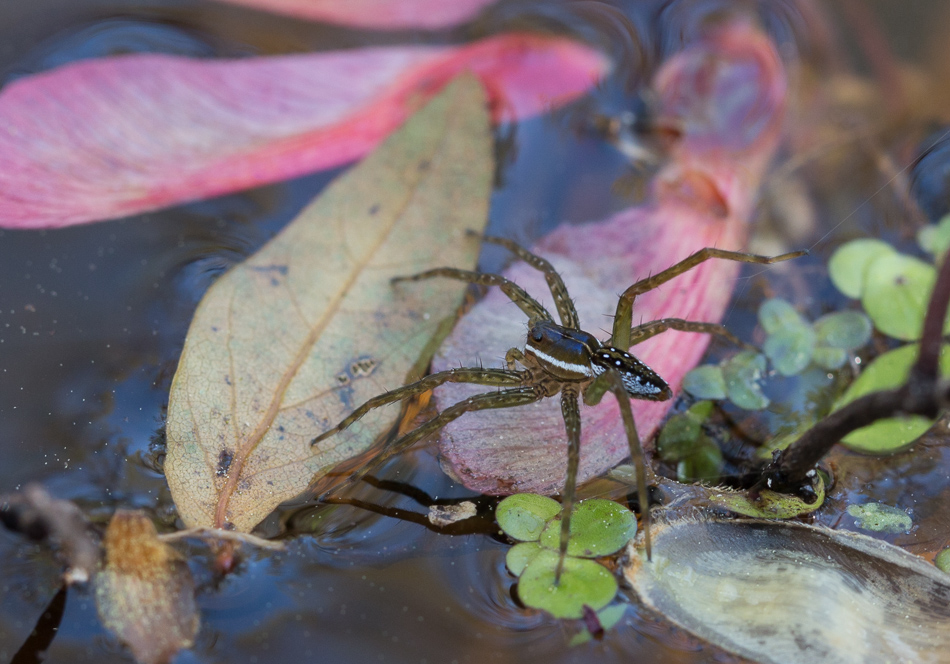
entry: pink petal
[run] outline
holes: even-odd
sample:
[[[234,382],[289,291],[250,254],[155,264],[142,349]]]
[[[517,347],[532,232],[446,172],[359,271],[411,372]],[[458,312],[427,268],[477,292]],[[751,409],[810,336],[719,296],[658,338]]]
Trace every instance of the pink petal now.
[[[231,3],[243,5],[270,12],[286,14],[300,18],[374,29],[398,29],[413,28],[436,29],[452,26],[470,20],[485,6],[492,4],[496,0],[223,0]]]
[[[656,86],[667,114],[683,119],[684,134],[671,163],[658,178],[652,203],[623,212],[603,222],[579,226],[562,226],[533,248],[555,265],[575,298],[583,327],[603,339],[607,339],[619,292],[638,279],[660,271],[705,246],[742,250],[758,184],[778,142],[784,108],[785,77],[775,50],[763,36],[744,25],[734,25],[671,59],[659,73]],[[556,492],[563,486],[566,463],[566,437],[557,397],[530,406],[467,414],[444,429],[441,445],[444,467],[473,491],[497,494],[519,491]],[[524,345],[525,319],[503,294],[493,291],[464,316],[434,362],[434,371],[482,360],[486,366],[498,365],[509,347]],[[737,263],[711,260],[637,299],[633,322],[673,317],[720,322],[740,268]],[[628,456],[628,447],[615,400],[608,394],[596,408],[582,407],[582,448],[580,481],[603,473]],[[637,356],[660,373],[676,392],[685,373],[699,361],[708,343],[707,336],[669,331],[635,347]],[[672,402],[632,402],[640,436],[649,441]],[[540,273],[518,262],[505,273],[548,306],[552,300]],[[484,389],[463,385],[440,387],[436,394],[440,408]]]
[[[0,92],[0,227],[21,228],[59,227],[100,219],[120,217],[186,201],[209,197],[344,164],[366,154],[456,74],[472,70],[487,87],[496,121],[533,115],[582,95],[606,70],[607,63],[601,54],[570,40],[512,33],[459,47],[402,47],[222,61],[200,60],[164,55],[135,55],[79,62],[11,83]]]

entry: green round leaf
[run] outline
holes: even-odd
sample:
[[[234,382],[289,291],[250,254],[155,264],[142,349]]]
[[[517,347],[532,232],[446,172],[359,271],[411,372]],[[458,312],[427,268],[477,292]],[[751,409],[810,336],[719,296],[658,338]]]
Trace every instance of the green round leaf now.
[[[824,369],[833,370],[840,368],[847,362],[848,354],[844,349],[832,347],[817,346],[812,353],[812,359],[815,364]]]
[[[833,410],[838,410],[845,405],[863,396],[877,391],[894,389],[903,385],[906,381],[912,365],[916,359],[920,348],[917,344],[908,344],[884,353],[865,366],[861,374],[852,383],[838,401],[834,404]]]
[[[935,558],[934,563],[940,570],[946,573],[950,573],[950,548],[945,548],[938,553]]]
[[[555,585],[555,574],[559,556],[556,551],[544,550],[532,559],[520,576],[518,586],[518,595],[525,605],[544,610],[557,618],[568,619],[580,619],[583,615],[583,607],[587,605],[596,611],[607,605],[616,595],[618,587],[616,579],[607,569],[594,561],[570,557],[566,558],[559,584]]]
[[[789,327],[806,327],[807,323],[789,302],[778,298],[772,298],[763,302],[758,311],[758,319],[764,330],[771,335]]]
[[[609,555],[618,551],[636,534],[636,519],[628,509],[613,501],[601,499],[591,499],[580,502],[573,511],[570,527],[570,537],[567,551],[569,555],[589,558]],[[540,542],[542,546],[555,550],[559,550],[561,523],[557,518],[548,523],[540,537]]]
[[[763,349],[777,371],[783,375],[788,376],[796,375],[805,369],[810,363],[815,345],[815,334],[811,327],[802,325],[790,325],[767,337]]]
[[[506,555],[506,567],[516,576],[520,576],[527,565],[542,549],[541,545],[536,542],[521,542],[511,547]]]
[[[850,433],[841,441],[851,449],[871,454],[889,454],[908,446],[929,429],[934,422],[920,415],[884,419]],[[873,392],[898,388],[905,383],[918,353],[918,344],[906,345],[883,354],[870,363],[835,404],[833,410],[838,410],[855,400]],[[942,376],[950,375],[950,351],[944,345],[940,359],[940,372]]]
[[[888,243],[874,239],[860,239],[851,241],[843,245],[836,250],[829,261],[829,275],[834,285],[844,294],[855,299],[860,299],[864,290],[865,276],[872,261],[885,254],[896,252]]]
[[[848,514],[855,518],[857,527],[863,529],[876,532],[897,533],[907,533],[913,525],[912,519],[904,510],[881,503],[867,503],[862,505],[848,505],[847,510]]]
[[[767,407],[771,401],[761,392],[759,383],[766,368],[766,360],[765,356],[754,351],[743,351],[724,363],[722,370],[729,399],[739,407],[748,410],[758,410]]]
[[[695,482],[716,483],[719,479],[723,463],[723,456],[718,446],[711,440],[707,436],[703,435],[690,454],[682,459],[677,466],[677,479],[681,482],[688,483]]]
[[[636,469],[634,465],[629,463],[619,465],[608,471],[607,477],[610,479],[628,486],[635,487],[636,483]]]
[[[688,408],[687,413],[690,416],[700,423],[706,420],[712,413],[714,406],[713,401],[704,400],[698,401]]]
[[[912,415],[883,419],[850,433],[842,439],[842,443],[846,445],[849,449],[870,454],[890,454],[907,448],[929,429],[933,424],[933,420],[917,415]]]
[[[522,541],[534,541],[538,539],[546,523],[561,511],[561,505],[551,498],[534,494],[516,494],[506,498],[499,503],[496,509],[496,520],[504,532],[511,538]]]
[[[930,224],[923,227],[918,231],[917,238],[919,246],[928,253],[935,256],[939,264],[950,248],[950,215],[944,217],[936,224]]]
[[[657,441],[657,452],[662,460],[673,464],[693,452],[694,445],[701,434],[701,421],[687,414],[679,414],[671,417],[663,427]]]
[[[867,274],[864,292],[862,296],[862,305],[878,330],[887,335],[901,340],[914,340],[920,337],[924,315],[936,277],[936,271],[933,266],[913,257],[894,253],[881,256],[874,260]]]
[[[917,238],[918,246],[924,251],[931,254],[935,254],[937,245],[937,226],[932,224],[921,227],[918,231],[916,238]]]
[[[813,328],[816,334],[816,345],[823,347],[830,347],[849,351],[857,349],[867,344],[870,339],[872,328],[871,323],[867,316],[857,311],[842,311],[825,315],[815,321]]]
[[[663,427],[658,438],[656,446],[657,452],[661,459],[670,463],[675,463],[694,453],[696,447],[704,437],[702,433],[702,425],[712,412],[714,405],[712,401],[705,400],[694,403],[683,413],[672,416]]]
[[[703,365],[688,372],[682,382],[682,388],[694,396],[701,399],[725,399],[727,395],[726,384],[721,367],[714,365]]]

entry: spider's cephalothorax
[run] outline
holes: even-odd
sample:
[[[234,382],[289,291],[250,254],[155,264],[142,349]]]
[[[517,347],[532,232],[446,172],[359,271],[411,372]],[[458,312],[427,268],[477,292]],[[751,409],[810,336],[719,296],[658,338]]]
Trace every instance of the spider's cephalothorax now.
[[[560,539],[560,559],[555,578],[559,580],[566,554],[580,455],[580,396],[588,406],[597,404],[608,390],[617,399],[636,472],[638,496],[644,523],[645,549],[650,557],[649,513],[644,459],[629,402],[630,398],[660,401],[672,398],[671,389],[656,373],[629,353],[630,346],[670,329],[721,335],[736,343],[741,343],[721,325],[667,318],[632,327],[632,309],[635,298],[712,257],[751,263],[771,263],[799,256],[806,252],[794,252],[773,258],[709,248],[701,250],[661,272],[633,284],[620,296],[609,342],[604,344],[580,328],[578,316],[561,277],[548,262],[507,239],[485,236],[483,240],[503,246],[545,275],[561,322],[557,325],[547,310],[519,286],[502,276],[445,267],[394,280],[405,282],[443,276],[481,285],[498,287],[529,317],[529,330],[524,349],[511,348],[506,355],[507,368],[460,368],[439,372],[370,399],[334,427],[313,439],[313,446],[349,426],[372,409],[423,393],[447,382],[469,383],[502,388],[467,398],[447,408],[426,423],[387,444],[370,463],[347,477],[351,483],[390,457],[436,431],[467,412],[524,405],[560,394],[562,415],[565,422],[568,450]]]

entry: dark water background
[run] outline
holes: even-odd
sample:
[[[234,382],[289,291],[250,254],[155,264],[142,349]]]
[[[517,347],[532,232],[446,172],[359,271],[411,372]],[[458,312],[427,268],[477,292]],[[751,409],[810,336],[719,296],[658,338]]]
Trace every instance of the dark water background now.
[[[44,232],[0,231],[0,494],[39,480],[57,497],[72,499],[101,524],[118,507],[141,507],[171,529],[176,516],[160,468],[163,417],[172,375],[194,307],[215,277],[262,245],[296,215],[333,176],[332,172],[126,219]],[[394,512],[384,516],[350,506],[290,505],[264,523],[264,534],[289,538],[288,551],[278,554],[250,552],[235,575],[213,580],[206,549],[188,549],[199,584],[203,625],[194,650],[179,655],[175,662],[274,662],[307,661],[425,662],[720,661],[731,657],[672,629],[631,602],[622,623],[601,642],[568,649],[567,640],[576,627],[519,608],[511,594],[512,579],[503,568],[506,545],[487,534],[439,535],[398,510],[425,513],[425,508],[408,496],[363,485],[351,494]],[[490,230],[529,242],[560,223],[600,219],[634,203],[615,182],[630,178],[631,166],[610,144],[580,129],[594,113],[615,114],[629,107],[665,55],[679,49],[711,14],[736,10],[754,13],[779,44],[789,63],[810,59],[816,46],[793,2],[502,2],[469,26],[437,32],[378,33],[317,25],[210,2],[0,0],[0,83],[78,59],[138,51],[158,51],[204,57],[236,57],[389,44],[458,42],[513,28],[542,27],[580,36],[606,50],[618,64],[610,79],[590,96],[557,114],[499,129],[499,175]],[[813,316],[844,302],[829,291],[820,267],[840,241],[859,235],[880,236],[912,248],[896,185],[882,188],[889,176],[871,168],[831,187],[815,187],[817,224],[797,240],[815,251],[803,269],[812,271],[799,303]],[[840,486],[822,523],[842,525],[840,505],[857,498],[917,505],[918,529],[899,543],[933,552],[946,544],[946,521],[939,520],[950,461],[935,442],[884,461],[847,456],[841,462],[852,480]],[[13,658],[58,588],[59,566],[46,550],[0,530],[0,662]],[[924,68],[933,57],[932,44],[947,36],[948,15],[942,2],[894,3],[866,2],[885,33],[893,57]],[[90,593],[73,588],[46,662],[130,662],[99,624]],[[420,448],[389,463],[381,473],[444,500],[471,495],[439,472],[433,449]],[[872,73],[853,38],[854,29],[829,2],[824,8],[849,72],[871,79]],[[881,142],[900,168],[910,163],[932,118],[913,118]],[[741,334],[752,329],[757,292],[740,299],[726,322]],[[501,257],[488,252],[481,267],[497,270]],[[874,162],[874,150],[860,150],[862,164]]]

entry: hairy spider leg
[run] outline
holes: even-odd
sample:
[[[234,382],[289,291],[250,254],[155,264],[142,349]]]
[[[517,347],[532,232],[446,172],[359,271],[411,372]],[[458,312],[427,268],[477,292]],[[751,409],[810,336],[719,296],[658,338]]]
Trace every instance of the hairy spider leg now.
[[[633,305],[637,296],[654,289],[681,274],[712,258],[759,264],[770,264],[784,261],[805,255],[808,251],[796,251],[773,257],[711,248],[704,248],[666,269],[650,277],[637,281],[626,290],[619,299],[614,320],[610,345],[627,351],[630,347]]]
[[[581,423],[578,399],[578,393],[576,385],[568,384],[563,387],[561,393],[561,411],[565,424],[568,442],[568,457],[567,472],[562,499],[562,512],[559,548],[559,559],[555,574],[555,585],[559,585],[569,541],[571,519],[576,490],[576,480],[579,468]]]
[[[650,528],[651,522],[648,499],[645,458],[633,416],[629,395],[623,383],[621,375],[614,369],[607,369],[585,389],[584,398],[585,404],[592,406],[598,404],[606,391],[612,392],[617,400],[626,433],[631,459],[635,467],[638,496],[643,522],[645,545],[648,560],[652,560],[652,552]],[[573,384],[562,387],[561,406],[568,439],[568,459],[567,472],[562,501],[562,514],[559,548],[560,555],[555,575],[555,585],[559,584],[568,547],[570,532],[570,524],[576,492],[576,482],[579,466],[581,422],[579,410],[577,389]]]
[[[529,318],[531,324],[543,320],[554,322],[548,311],[523,289],[513,282],[500,275],[445,267],[429,270],[415,275],[393,278],[391,282],[396,283],[404,281],[417,281],[437,277],[444,277],[487,286],[498,286]]]
[[[506,248],[527,264],[542,272],[552,294],[562,325],[568,328],[579,330],[579,318],[573,302],[561,277],[547,260],[534,254],[512,240],[488,235],[483,236],[476,232],[469,230],[468,234],[482,239],[486,242],[492,243]]]
[[[399,438],[384,445],[379,454],[363,467],[353,473],[341,484],[326,494],[355,483],[366,474],[393,456],[398,454],[420,440],[437,431],[465,413],[488,409],[516,407],[536,402],[546,397],[547,393],[542,386],[535,385],[479,394],[470,397],[447,408],[430,420]]]
[[[719,324],[692,321],[676,318],[664,318],[639,325],[632,328],[630,343],[631,347],[670,329],[687,332],[707,333],[721,336],[737,346],[748,348],[755,348],[741,341],[724,326]]]
[[[467,383],[492,386],[518,386],[524,382],[524,372],[501,369],[469,368],[458,368],[432,374],[414,382],[369,399],[334,427],[314,438],[311,442],[312,446],[345,429],[364,416],[371,410],[428,391],[446,383]]]
[[[586,405],[596,405],[602,398],[606,390],[612,392],[617,401],[624,426],[632,462],[635,468],[638,497],[643,523],[645,547],[648,561],[652,560],[651,534],[650,530],[651,518],[649,503],[646,459],[638,433],[632,411],[630,396],[625,387],[620,373],[609,367],[585,390],[584,399]]]

